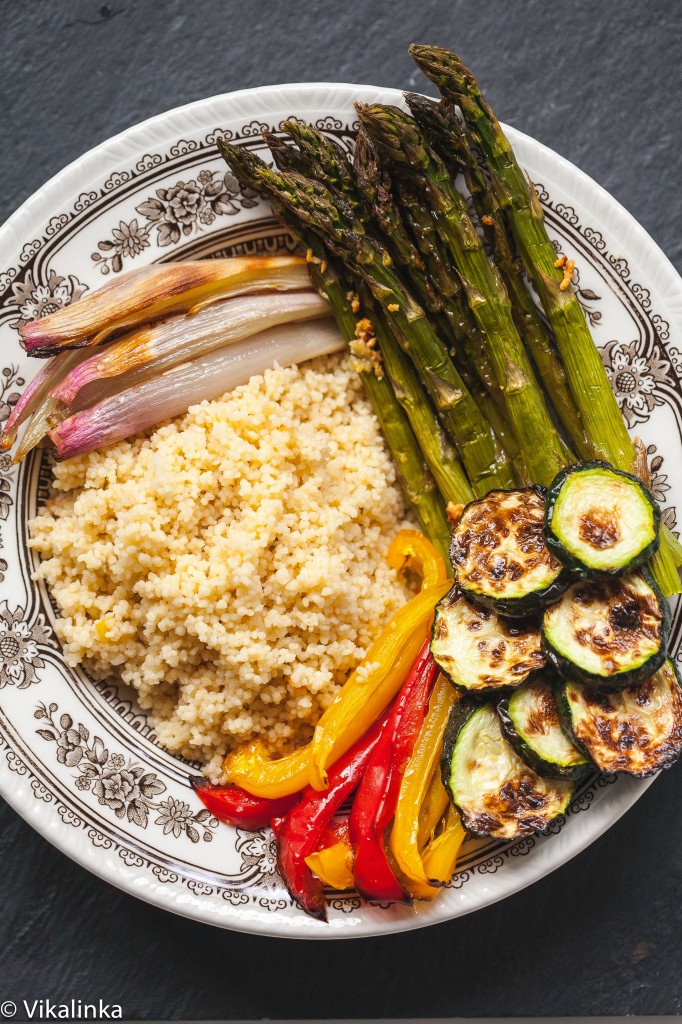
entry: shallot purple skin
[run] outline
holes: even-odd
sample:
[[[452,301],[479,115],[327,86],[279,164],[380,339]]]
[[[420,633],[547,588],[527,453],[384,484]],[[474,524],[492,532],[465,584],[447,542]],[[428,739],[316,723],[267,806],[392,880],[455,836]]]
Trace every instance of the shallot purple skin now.
[[[13,460],[18,463],[52,430],[56,430],[62,421],[168,371],[279,324],[325,317],[329,309],[327,300],[311,288],[306,261],[298,256],[277,256],[221,259],[144,267],[126,274],[80,300],[22,328],[22,337],[31,355],[52,355],[20,397],[0,436],[0,451],[7,451],[14,445],[20,425],[27,423]]]
[[[303,323],[281,325],[213,352],[108,398],[66,419],[47,434],[54,445],[58,459],[63,460],[90,452],[154,427],[187,411],[192,405],[219,397],[258,374],[276,365],[286,367],[320,356],[343,350],[346,344],[331,320],[316,320]]]
[[[145,325],[102,347],[73,367],[50,393],[68,407],[72,407],[78,395],[87,385],[98,384],[98,399],[164,372],[181,363],[201,357],[214,350],[283,323],[324,317],[328,312],[328,302],[309,287],[306,291],[264,292],[235,297],[211,304],[195,313],[174,316],[150,325]]]

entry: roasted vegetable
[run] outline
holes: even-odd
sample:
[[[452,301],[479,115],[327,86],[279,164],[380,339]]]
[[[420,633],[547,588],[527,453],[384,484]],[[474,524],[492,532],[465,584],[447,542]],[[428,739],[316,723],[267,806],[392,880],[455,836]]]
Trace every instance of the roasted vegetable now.
[[[434,606],[448,584],[440,584],[425,589],[394,615],[366,656],[364,664],[370,666],[370,671],[355,671],[325,711],[316,727],[309,748],[308,774],[310,783],[317,789],[325,789],[327,768],[338,755],[343,738],[350,734],[355,738],[360,722],[367,728],[377,715],[395,696],[415,660],[429,629]]]
[[[507,413],[531,480],[547,485],[565,463],[563,447],[548,410],[544,396],[512,318],[510,301],[499,273],[491,264],[469,215],[465,201],[456,188],[443,162],[427,143],[415,120],[399,108],[387,105],[355,103],[362,126],[397,173],[405,177],[427,200],[439,232],[465,288],[471,308],[486,345],[486,352],[505,402]]]
[[[665,660],[670,615],[667,604],[644,569],[622,577],[580,581],[572,585],[559,602],[545,611],[542,626],[543,649],[562,677],[574,681],[616,689],[634,685],[656,672]]]
[[[329,772],[328,787],[322,794],[308,785],[303,792],[300,800],[284,818],[274,820],[273,825],[277,846],[277,864],[279,872],[292,898],[308,914],[320,920],[326,920],[323,882],[313,875],[306,859],[317,850],[334,815],[357,787],[363,776],[387,720],[387,714],[383,714],[372,727],[348,752],[343,755]]]
[[[347,817],[341,821],[332,821],[327,828],[321,844],[316,851],[305,858],[307,865],[327,887],[340,891],[352,889],[354,885],[353,866],[353,853],[350,841]]]
[[[547,547],[544,537],[545,493],[541,487],[529,487],[515,490],[495,490],[466,507],[452,534],[450,554],[457,585],[466,598],[478,605],[491,608],[500,614],[516,617],[526,617],[558,598],[569,583],[568,573]]]
[[[296,290],[310,287],[305,260],[290,255],[264,258],[228,258],[145,266],[112,280],[107,285],[73,303],[21,328],[21,337],[29,354],[42,356],[55,354],[62,349],[96,345],[109,338],[140,323],[149,323],[174,312],[189,311],[232,296],[265,290]]]
[[[593,341],[578,296],[571,283],[572,269],[565,257],[559,259],[545,227],[543,210],[534,186],[517,161],[514,152],[497,119],[481,92],[475,77],[454,53],[443,48],[413,44],[408,50],[422,71],[436,84],[445,99],[458,105],[473,140],[479,148],[517,250],[537,292],[553,332],[567,376],[572,396],[581,414],[580,437],[574,437],[580,447],[583,428],[595,457],[608,459],[617,468],[631,472],[636,460],[636,453],[608,378],[599,352]],[[682,562],[680,550],[668,529],[663,527],[661,547],[653,559],[652,572],[665,597],[682,591],[679,572]]]
[[[415,745],[428,708],[429,699],[438,671],[426,641],[397,697],[383,732],[375,748],[355,797],[349,819],[350,836],[354,854],[353,871],[357,890],[365,899],[395,902],[409,902],[410,897],[398,880],[388,858],[385,846],[385,832],[395,814],[402,777]]]
[[[647,487],[635,476],[612,468],[607,462],[594,461],[568,467],[559,474],[548,491],[545,526],[547,543],[558,559],[571,569],[582,574],[601,573],[621,575],[646,562],[656,551],[659,543],[660,509]]]
[[[419,580],[421,589],[444,584],[448,579],[448,571],[444,560],[432,543],[419,530],[403,529],[398,532],[389,547],[386,558],[389,566],[408,578],[416,576]]]
[[[439,835],[434,838],[434,834],[447,808],[448,798],[441,782],[438,769],[444,731],[450,712],[459,697],[442,674],[436,681],[425,720],[402,778],[390,838],[390,852],[400,872],[400,878],[412,897],[428,899],[437,895],[438,887],[448,881],[452,874],[463,836],[460,822],[448,816]],[[447,846],[448,863],[438,864],[443,875],[433,874],[437,869],[434,863],[426,863],[429,850],[437,842],[442,853]]]
[[[557,704],[567,730],[603,772],[622,772],[638,777],[645,777],[671,765],[679,756],[682,749],[682,686],[677,668],[670,659],[657,672],[634,687],[615,692],[606,692],[574,683],[559,683],[556,689]]]
[[[237,786],[231,785],[214,785],[206,778],[199,776],[192,776],[189,781],[192,788],[207,809],[222,822],[250,831],[257,831],[269,825],[274,818],[282,817],[292,808],[299,798],[298,793],[277,799],[271,799],[256,797]]]
[[[550,780],[541,777],[524,763],[503,737],[500,721],[494,704],[478,704],[467,698],[453,708],[445,735],[441,766],[444,785],[461,814],[464,827],[473,834],[507,840],[516,839],[542,829],[552,820],[567,809],[573,790],[573,784],[565,780]]]
[[[341,350],[345,345],[335,325],[329,319],[289,325],[281,325],[262,332],[256,339],[246,339],[174,368],[154,379],[150,379],[105,398],[94,405],[70,416],[48,432],[58,459],[67,459],[95,450],[158,425],[164,421],[185,412],[195,403],[216,398],[276,364],[290,366],[309,359]]]
[[[526,621],[504,619],[491,610],[472,607],[454,587],[437,605],[432,636],[431,650],[435,660],[454,685],[461,690],[482,694],[518,685],[524,681],[530,673],[544,666],[546,660],[541,648],[540,632],[535,624]]]
[[[88,405],[99,399],[99,390],[111,395],[112,384],[120,384],[119,391],[161,374],[181,364],[204,356],[213,351],[254,336],[281,324],[328,317],[330,311],[329,304],[313,288],[299,291],[278,292],[274,291],[243,295],[213,303],[197,312],[173,316],[151,325],[145,325],[104,346],[97,347],[94,352],[71,369],[51,391],[52,396],[61,400],[67,409],[83,407],[77,398],[87,387]]]
[[[553,681],[549,673],[544,673],[519,687],[498,705],[498,712],[505,737],[524,762],[537,773],[550,778],[576,779],[582,776],[589,767],[589,760],[563,732],[553,690]]]

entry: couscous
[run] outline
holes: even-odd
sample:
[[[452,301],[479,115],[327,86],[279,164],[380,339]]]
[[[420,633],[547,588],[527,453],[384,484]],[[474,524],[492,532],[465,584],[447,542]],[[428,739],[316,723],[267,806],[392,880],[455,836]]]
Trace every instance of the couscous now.
[[[52,498],[30,525],[31,543],[43,558],[36,576],[46,580],[59,611],[58,632],[68,662],[81,665],[95,678],[118,677],[135,688],[161,743],[169,749],[205,763],[216,778],[223,754],[245,740],[259,735],[276,754],[308,740],[315,722],[384,623],[410,596],[384,558],[389,543],[403,522],[404,507],[377,420],[363,396],[361,384],[344,357],[332,356],[297,367],[269,370],[220,399],[192,407],[187,414],[149,433],[55,465]]]

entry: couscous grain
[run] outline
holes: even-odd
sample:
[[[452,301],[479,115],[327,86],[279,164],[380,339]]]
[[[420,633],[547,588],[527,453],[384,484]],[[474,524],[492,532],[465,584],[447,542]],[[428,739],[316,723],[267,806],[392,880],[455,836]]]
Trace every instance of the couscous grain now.
[[[386,549],[405,517],[403,504],[377,422],[345,357],[331,356],[297,368],[269,370],[221,399],[191,407],[186,415],[142,436],[54,466],[53,496],[30,525],[31,543],[43,558],[37,576],[46,580],[60,613],[57,630],[69,664],[81,664],[96,679],[117,676],[135,688],[162,745],[205,764],[216,778],[225,752],[252,736],[260,736],[276,754],[307,740],[315,722],[384,623],[409,595],[385,561]]]

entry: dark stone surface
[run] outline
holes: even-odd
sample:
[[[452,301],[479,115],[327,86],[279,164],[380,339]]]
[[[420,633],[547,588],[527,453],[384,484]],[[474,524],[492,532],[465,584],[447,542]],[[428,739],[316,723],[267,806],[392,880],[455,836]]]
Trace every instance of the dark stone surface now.
[[[111,0],[107,5],[83,0],[7,0],[2,4],[3,58],[0,79],[3,122],[1,218],[61,167],[106,137],[152,114],[206,95],[261,83],[325,79],[424,88],[404,51],[411,40],[451,43],[474,65],[499,115],[565,155],[598,180],[634,214],[678,265],[681,252],[679,128],[682,45],[680,6],[673,0],[647,4],[632,0],[589,2],[422,0],[239,2],[232,0]],[[669,1014],[682,1011],[682,872],[679,805],[682,768],[666,773],[630,813],[581,856],[530,889],[471,917],[419,932],[374,940],[305,944],[253,938],[196,925],[140,903],[87,874],[39,838],[7,806],[0,807],[0,973],[1,999],[102,999],[120,1003],[129,1018],[213,1018],[633,1014]]]

